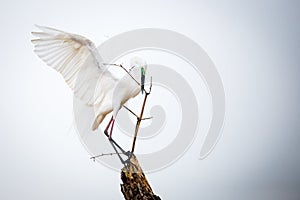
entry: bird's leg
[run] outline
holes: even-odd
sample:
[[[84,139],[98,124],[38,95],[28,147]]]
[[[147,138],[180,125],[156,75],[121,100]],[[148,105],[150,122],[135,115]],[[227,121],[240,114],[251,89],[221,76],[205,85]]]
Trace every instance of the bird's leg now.
[[[107,126],[104,131],[104,134],[108,136],[108,130],[112,121],[113,121],[113,116],[112,116]]]
[[[112,139],[109,140],[109,141],[113,148],[116,153],[115,153],[118,157],[122,164],[127,168],[128,168],[128,163],[130,163],[131,152],[129,151],[125,152],[123,148],[122,148]],[[123,154],[129,158],[127,158],[125,160],[122,158],[120,154]],[[120,152],[118,151],[117,148],[120,150],[122,151]],[[95,160],[96,156],[95,157],[91,157]],[[96,157],[102,156],[100,155]],[[112,155],[111,153],[110,155]]]
[[[112,142],[114,141],[110,141],[111,144],[114,150],[119,158],[121,162],[121,163],[125,165],[125,161],[124,160],[120,155],[120,154],[116,148],[114,143]],[[123,150],[123,149],[122,148],[122,150]]]
[[[114,125],[115,119],[112,119],[112,125],[110,131],[109,139],[113,138],[112,137],[112,134]]]

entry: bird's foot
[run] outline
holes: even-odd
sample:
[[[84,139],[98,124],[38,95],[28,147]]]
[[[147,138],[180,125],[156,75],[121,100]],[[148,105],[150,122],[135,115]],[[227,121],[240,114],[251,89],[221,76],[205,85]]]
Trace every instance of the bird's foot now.
[[[124,153],[126,156],[130,158],[132,156],[132,152],[130,151],[128,151]]]
[[[127,164],[130,164],[130,160],[133,154],[131,151],[126,151],[128,152],[123,152],[124,155],[127,156],[127,160],[126,158],[123,162],[123,164],[129,165]]]

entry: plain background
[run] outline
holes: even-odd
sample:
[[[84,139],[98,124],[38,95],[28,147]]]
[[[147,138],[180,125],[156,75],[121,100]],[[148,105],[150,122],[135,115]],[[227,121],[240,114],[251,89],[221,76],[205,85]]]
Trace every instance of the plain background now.
[[[0,149],[1,162],[0,169],[0,199],[42,199],[121,199],[119,173],[91,161],[88,154],[82,146],[72,127],[73,116],[72,94],[60,76],[43,64],[32,51],[30,32],[34,29],[34,24],[51,26],[85,35],[97,44],[101,42],[104,36],[111,36],[133,29],[150,27],[174,30],[187,36],[203,47],[215,64],[223,80],[226,94],[226,120],[222,137],[212,154],[206,160],[198,160],[199,147],[194,144],[178,162],[163,170],[147,175],[155,192],[164,199],[199,199],[216,200],[220,199],[295,200],[300,198],[300,158],[299,154],[300,128],[300,112],[298,104],[300,100],[299,67],[299,29],[299,1],[268,0],[258,1],[118,1],[56,1],[11,1],[0,2],[0,23],[1,27],[0,48],[1,55],[0,88],[1,93],[0,106],[1,132]]]

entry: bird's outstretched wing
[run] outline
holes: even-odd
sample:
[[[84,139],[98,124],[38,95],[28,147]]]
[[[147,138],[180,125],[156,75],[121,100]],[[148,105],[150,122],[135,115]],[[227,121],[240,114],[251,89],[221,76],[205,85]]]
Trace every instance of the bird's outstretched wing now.
[[[116,82],[116,80],[109,71],[107,71],[105,66],[102,66],[101,58],[94,44],[86,38],[82,36],[47,27],[40,26],[36,26],[41,30],[37,32],[32,32],[33,36],[38,37],[31,40],[34,45],[34,52],[51,67],[58,71],[64,78],[67,83],[74,92],[75,96],[83,101],[88,105],[92,106],[102,101],[108,90],[112,89],[112,88]],[[97,88],[97,94],[95,94],[95,90],[98,83],[96,82],[103,76],[102,85],[106,86],[103,88]]]

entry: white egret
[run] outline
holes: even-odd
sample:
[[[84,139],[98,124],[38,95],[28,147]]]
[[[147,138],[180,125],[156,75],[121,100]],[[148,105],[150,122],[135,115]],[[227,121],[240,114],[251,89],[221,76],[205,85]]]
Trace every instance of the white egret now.
[[[122,78],[118,79],[109,71],[107,70],[107,66],[102,63],[98,50],[90,40],[82,36],[47,27],[37,26],[41,31],[31,33],[37,38],[31,40],[34,45],[34,52],[44,61],[62,75],[69,87],[73,90],[75,97],[81,99],[86,105],[95,107],[95,110],[97,115],[92,126],[92,130],[97,129],[107,114],[113,112],[112,116],[104,132],[106,135],[110,126],[111,126],[109,138],[111,138],[115,120],[119,111],[126,102],[131,98],[137,96],[140,91],[143,90],[145,75],[147,68],[147,64],[143,59],[136,57],[131,59],[131,69]]]

